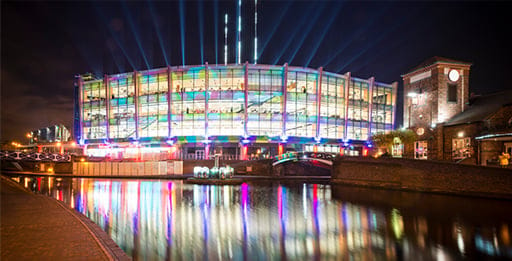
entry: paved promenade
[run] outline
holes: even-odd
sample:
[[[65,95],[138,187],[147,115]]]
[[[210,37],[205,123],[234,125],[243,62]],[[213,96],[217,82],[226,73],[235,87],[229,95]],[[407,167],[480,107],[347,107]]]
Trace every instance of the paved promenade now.
[[[1,260],[125,260],[131,259],[97,226],[84,216],[78,213],[54,199],[41,195],[34,194],[25,190],[17,184],[1,176],[1,199],[0,240]]]

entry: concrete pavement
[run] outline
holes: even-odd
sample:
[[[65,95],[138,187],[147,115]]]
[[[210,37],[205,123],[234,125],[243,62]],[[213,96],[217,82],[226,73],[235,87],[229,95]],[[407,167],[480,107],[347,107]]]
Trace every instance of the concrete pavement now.
[[[2,176],[1,181],[1,195],[0,244],[1,260],[131,260],[128,256],[119,248],[111,238],[89,219],[54,199],[46,196],[31,193],[15,183]]]

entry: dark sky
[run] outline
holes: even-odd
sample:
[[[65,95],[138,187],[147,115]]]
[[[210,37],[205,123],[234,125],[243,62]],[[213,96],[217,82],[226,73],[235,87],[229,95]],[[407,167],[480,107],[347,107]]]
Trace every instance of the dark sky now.
[[[229,12],[229,62],[234,63],[235,19],[237,1],[210,1],[205,2],[189,1],[147,1],[35,2],[1,1],[1,138],[23,140],[24,135],[31,130],[62,123],[72,129],[73,103],[73,79],[76,74],[90,72],[99,75],[173,65],[223,62],[224,28],[224,13]],[[507,79],[511,69],[512,50],[510,41],[512,2],[399,2],[281,1],[258,0],[258,33],[260,56],[258,64],[285,64],[315,68],[323,66],[325,71],[344,73],[350,71],[354,77],[367,78],[374,76],[378,82],[390,83],[396,81],[402,86],[400,75],[432,56],[441,56],[471,62],[470,91],[479,94],[484,94],[512,88]],[[243,0],[242,8],[243,22],[242,34],[243,48],[242,60],[253,61],[254,1]],[[400,102],[398,110],[400,123],[402,110]]]

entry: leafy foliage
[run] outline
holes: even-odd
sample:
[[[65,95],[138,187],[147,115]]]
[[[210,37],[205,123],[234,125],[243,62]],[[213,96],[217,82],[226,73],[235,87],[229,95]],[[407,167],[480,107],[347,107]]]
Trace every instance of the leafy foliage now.
[[[395,138],[399,138],[401,142],[401,143],[406,144],[412,143],[417,140],[417,135],[411,130],[394,130],[388,133],[382,133],[376,134],[371,137],[371,142],[377,146],[378,147],[384,147],[389,148],[393,145]]]

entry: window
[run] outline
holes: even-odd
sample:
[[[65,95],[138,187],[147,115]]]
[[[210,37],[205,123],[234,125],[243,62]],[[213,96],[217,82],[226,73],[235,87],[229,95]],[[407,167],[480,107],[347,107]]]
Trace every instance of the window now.
[[[448,84],[448,90],[447,101],[450,102],[457,102],[457,85],[455,84]]]
[[[414,158],[417,159],[427,159],[428,153],[428,142],[426,141],[418,141],[416,142],[415,143],[415,149]]]
[[[462,138],[452,139],[452,159],[458,159],[467,158],[472,156],[472,152],[470,139],[471,138],[467,137],[466,138]]]

